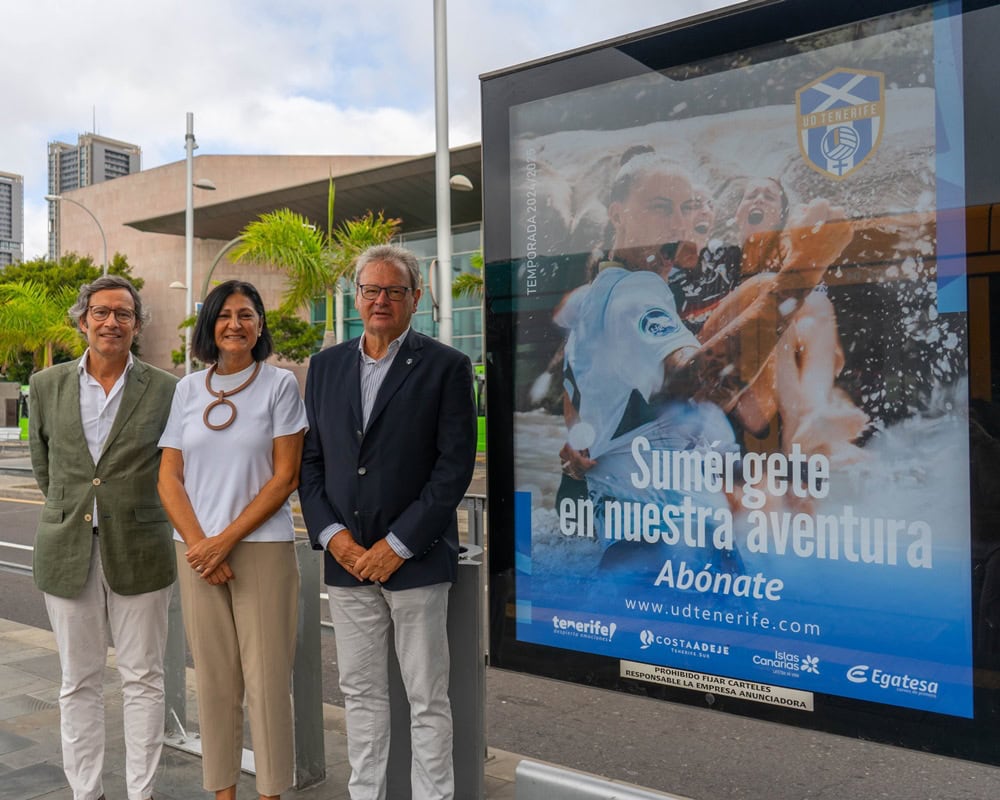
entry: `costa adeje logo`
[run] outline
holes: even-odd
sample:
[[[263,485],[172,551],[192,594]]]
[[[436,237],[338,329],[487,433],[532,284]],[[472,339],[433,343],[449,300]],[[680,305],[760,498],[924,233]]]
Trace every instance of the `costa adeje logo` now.
[[[605,624],[600,619],[582,620],[564,618],[554,615],[552,619],[554,633],[561,635],[607,641],[612,641],[618,625],[613,622]]]
[[[937,697],[939,686],[937,681],[913,677],[907,674],[896,674],[887,672],[879,668],[874,668],[868,665],[854,665],[847,670],[846,676],[849,681],[856,684],[862,684],[869,683],[877,686],[884,690],[893,689],[907,693]]]
[[[647,310],[639,321],[639,329],[642,334],[654,337],[664,337],[675,333],[678,329],[678,323],[665,309],[657,307]]]
[[[674,651],[700,655],[705,658],[712,654],[721,655],[729,655],[729,645],[720,644],[691,639],[683,637],[655,634],[652,630],[646,629],[639,634],[641,644],[640,649],[644,650],[656,645],[669,648]]]

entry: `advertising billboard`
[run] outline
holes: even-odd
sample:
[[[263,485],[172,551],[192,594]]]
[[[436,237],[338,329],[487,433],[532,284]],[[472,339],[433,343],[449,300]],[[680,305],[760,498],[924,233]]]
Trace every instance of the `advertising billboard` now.
[[[889,707],[892,731],[867,731],[880,739],[921,741],[920,721],[939,717],[971,731],[976,727],[974,579],[970,487],[966,154],[965,35],[974,13],[997,24],[993,10],[950,2],[846,4],[833,11],[802,2],[760,3],[484,78],[488,356],[490,387],[490,549],[494,586],[493,661],[504,666],[819,727],[860,729],[840,711]]]

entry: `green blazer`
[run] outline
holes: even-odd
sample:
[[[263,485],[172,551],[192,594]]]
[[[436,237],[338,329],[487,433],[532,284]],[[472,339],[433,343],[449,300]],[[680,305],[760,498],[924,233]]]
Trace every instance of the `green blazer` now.
[[[79,360],[51,367],[30,377],[29,445],[33,472],[45,499],[36,536],[33,563],[35,584],[44,592],[69,599],[79,594],[88,577],[94,527],[98,527],[102,566],[110,588],[118,594],[131,595],[162,589],[175,581],[176,568],[171,526],[158,496],[157,483],[161,452],[157,443],[168,419],[176,377],[136,359],[124,386],[120,407],[96,465],[87,447],[80,414]],[[98,519],[92,518],[96,496]]]

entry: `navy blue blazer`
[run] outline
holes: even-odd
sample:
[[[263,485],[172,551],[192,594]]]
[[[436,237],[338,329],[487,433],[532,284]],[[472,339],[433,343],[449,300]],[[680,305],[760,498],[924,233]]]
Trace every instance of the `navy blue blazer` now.
[[[377,395],[367,429],[362,431],[359,339],[342,343],[311,357],[304,397],[309,425],[304,444],[299,494],[303,514],[314,549],[322,549],[317,537],[329,524],[343,523],[362,547],[369,548],[391,530],[413,554],[384,585],[391,591],[457,580],[458,540],[456,509],[470,483],[474,469],[477,434],[471,364],[464,354],[411,329],[404,340]],[[360,583],[325,552],[325,583],[337,586],[356,586]]]

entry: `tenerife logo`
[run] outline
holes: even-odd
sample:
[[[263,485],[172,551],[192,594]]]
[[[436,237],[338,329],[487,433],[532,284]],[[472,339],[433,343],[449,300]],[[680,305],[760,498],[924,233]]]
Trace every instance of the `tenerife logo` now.
[[[839,68],[829,72],[798,90],[796,96],[800,150],[810,166],[823,174],[836,179],[845,178],[859,168],[878,149],[885,124],[884,73]]]
[[[653,644],[655,636],[651,630],[645,629],[640,633],[641,649],[648,649]]]
[[[661,308],[652,308],[643,315],[639,322],[639,329],[642,334],[654,337],[662,337],[667,336],[675,332],[678,328],[678,324],[670,314],[665,310]]]
[[[579,638],[584,638],[609,642],[613,639],[618,625],[614,622],[604,623],[600,620],[593,619],[585,621],[553,616],[552,620],[554,633]]]

